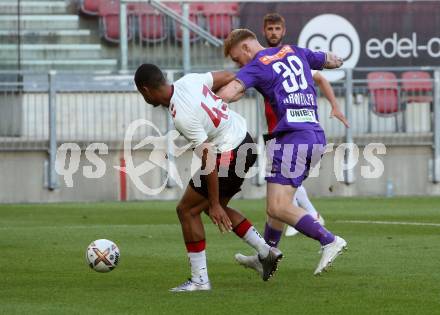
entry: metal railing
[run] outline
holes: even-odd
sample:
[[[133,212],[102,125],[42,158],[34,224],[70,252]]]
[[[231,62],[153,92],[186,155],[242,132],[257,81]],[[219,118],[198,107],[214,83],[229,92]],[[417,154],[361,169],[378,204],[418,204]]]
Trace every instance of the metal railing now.
[[[132,75],[72,74],[50,72],[45,74],[21,73],[22,81],[17,83],[10,78],[17,78],[17,73],[2,73],[0,83],[0,151],[44,150],[48,152],[52,164],[58,145],[67,142],[75,142],[83,149],[93,142],[103,142],[112,150],[121,150],[126,130],[129,124],[136,119],[142,118],[152,121],[164,135],[172,127],[164,110],[146,105],[143,99],[135,89]],[[357,78],[359,73],[380,71],[384,69],[362,69],[346,70],[346,79],[333,85],[338,102],[351,124],[351,128],[347,129],[337,120],[328,118],[331,108],[324,96],[319,96],[318,105],[320,121],[325,131],[329,143],[353,143],[364,145],[373,142],[380,142],[386,145],[400,145],[404,146],[425,145],[433,146],[433,180],[440,183],[440,69],[424,68],[430,75],[431,90],[421,89],[408,90],[404,80],[398,75],[393,85],[396,89],[384,84],[378,88],[371,85],[372,80]],[[231,108],[246,118],[249,131],[257,140],[266,130],[262,97],[254,91],[250,91],[245,98],[238,102],[231,104]],[[169,80],[173,81],[183,75],[182,70],[169,70],[165,72]],[[142,139],[148,135],[154,135],[153,130],[139,128],[134,138]],[[422,70],[417,68],[411,69],[400,69],[400,73],[411,70]]]
[[[163,68],[172,69],[182,68],[184,73],[209,69],[232,67],[232,63],[223,57],[223,40],[232,29],[238,27],[238,12],[216,11],[204,8],[214,3],[203,4],[178,2],[164,4],[155,0],[120,0],[120,7],[120,69],[123,73],[129,69],[134,69],[140,64],[146,62],[158,64]]]

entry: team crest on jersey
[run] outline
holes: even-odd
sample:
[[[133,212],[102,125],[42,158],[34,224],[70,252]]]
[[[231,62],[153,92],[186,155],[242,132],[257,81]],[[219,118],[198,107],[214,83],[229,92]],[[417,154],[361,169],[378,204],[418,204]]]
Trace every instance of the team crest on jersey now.
[[[294,51],[290,46],[286,45],[287,46],[283,46],[276,54],[272,55],[266,55],[259,58],[259,61],[266,65],[267,65],[277,60],[281,59],[285,57],[287,53],[294,53]]]

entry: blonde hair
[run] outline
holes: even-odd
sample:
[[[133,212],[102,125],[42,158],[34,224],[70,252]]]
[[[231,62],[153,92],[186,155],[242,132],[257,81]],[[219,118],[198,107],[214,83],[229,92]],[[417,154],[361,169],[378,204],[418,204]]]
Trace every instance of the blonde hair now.
[[[229,56],[230,52],[233,47],[247,39],[257,39],[256,35],[251,31],[248,29],[234,29],[228,36],[225,40],[224,43],[224,56],[227,57]]]

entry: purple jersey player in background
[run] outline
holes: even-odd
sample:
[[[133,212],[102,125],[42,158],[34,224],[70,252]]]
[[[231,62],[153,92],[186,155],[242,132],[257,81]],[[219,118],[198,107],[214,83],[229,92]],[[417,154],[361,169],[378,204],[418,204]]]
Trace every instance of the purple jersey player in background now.
[[[291,203],[292,199],[297,189],[307,177],[310,169],[320,161],[326,142],[324,133],[319,123],[316,93],[310,69],[337,68],[342,65],[342,60],[331,53],[317,52],[295,46],[286,45],[279,47],[265,49],[258,41],[254,33],[246,29],[236,29],[229,34],[224,46],[225,56],[228,56],[241,67],[234,80],[220,90],[218,95],[228,102],[235,101],[244,95],[246,89],[254,87],[268,100],[277,119],[277,123],[272,133],[273,139],[268,142],[267,149],[268,160],[267,189],[267,215],[293,227],[303,234],[320,242],[322,249],[322,256],[314,274],[317,275],[326,270],[347,245],[346,241],[328,231],[302,208]]]

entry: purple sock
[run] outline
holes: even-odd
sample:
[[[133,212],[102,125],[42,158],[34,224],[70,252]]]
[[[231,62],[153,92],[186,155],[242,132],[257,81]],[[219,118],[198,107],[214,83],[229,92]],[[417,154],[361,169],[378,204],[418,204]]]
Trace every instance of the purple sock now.
[[[267,244],[272,247],[277,247],[281,237],[282,233],[282,231],[274,229],[267,223],[266,223],[265,227],[264,238]]]
[[[320,242],[322,246],[324,246],[334,241],[335,238],[333,234],[327,230],[318,222],[310,215],[304,215],[297,223],[294,227],[296,229],[303,234]]]

